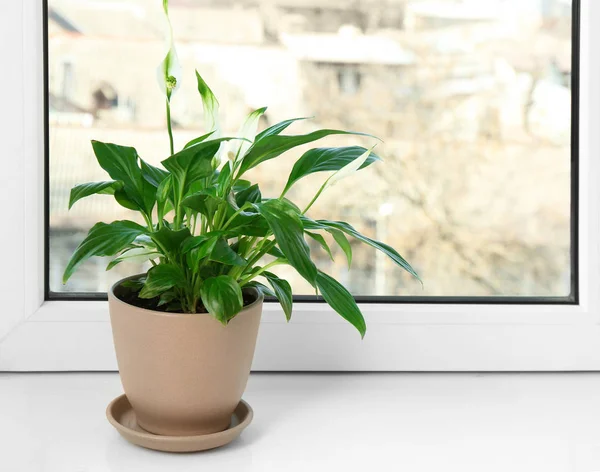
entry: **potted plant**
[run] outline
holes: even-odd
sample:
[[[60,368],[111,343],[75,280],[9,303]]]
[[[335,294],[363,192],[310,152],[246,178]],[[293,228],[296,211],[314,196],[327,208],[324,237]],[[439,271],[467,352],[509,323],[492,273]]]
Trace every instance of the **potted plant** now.
[[[338,281],[315,267],[305,237],[313,238],[329,253],[329,246],[323,235],[330,234],[351,262],[352,252],[348,237],[355,238],[387,254],[397,264],[418,278],[409,264],[391,247],[361,234],[346,222],[311,219],[307,212],[324,190],[339,180],[379,160],[372,150],[357,146],[311,148],[297,160],[279,196],[263,197],[258,186],[244,179],[247,171],[278,157],[293,148],[332,135],[363,133],[324,129],[301,135],[282,134],[297,119],[285,120],[257,133],[258,121],[266,108],[255,110],[247,118],[236,137],[222,136],[218,123],[218,101],[197,71],[196,78],[208,128],[205,134],[174,150],[169,103],[182,81],[171,29],[169,51],[159,68],[159,82],[165,94],[170,153],[158,168],[143,160],[133,147],[95,141],[91,143],[98,163],[113,180],[78,185],[71,190],[70,205],[92,194],[112,194],[118,204],[141,214],[140,223],[126,220],[95,224],[73,254],[65,270],[62,282],[66,282],[82,262],[93,256],[115,256],[108,269],[125,260],[149,261],[151,268],[143,275],[134,275],[116,283],[109,291],[109,305],[116,352],[122,384],[142,429],[159,435],[184,436],[208,434],[226,429],[245,388],[252,362],[264,294],[278,299],[288,321],[292,314],[292,287],[270,270],[283,263],[292,266],[337,313],[354,325],[362,337],[366,332],[365,321],[351,294]],[[331,173],[306,207],[301,208],[286,198],[287,191],[305,176],[318,172]],[[168,1],[163,0],[163,7],[168,22]]]

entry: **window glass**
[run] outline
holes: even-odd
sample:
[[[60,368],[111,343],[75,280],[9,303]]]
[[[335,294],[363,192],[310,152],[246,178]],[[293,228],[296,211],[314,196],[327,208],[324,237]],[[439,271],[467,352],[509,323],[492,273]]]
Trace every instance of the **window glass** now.
[[[261,128],[291,117],[314,116],[312,120],[295,123],[290,132],[305,133],[317,127],[357,130],[379,136],[383,141],[374,151],[384,160],[330,188],[310,211],[312,218],[344,219],[363,233],[392,245],[420,272],[424,287],[369,247],[355,243],[352,272],[348,272],[345,255],[332,244],[334,261],[313,241],[308,241],[321,269],[338,277],[355,295],[424,296],[496,296],[567,297],[571,289],[571,7],[569,0],[374,0],[355,2],[332,0],[170,0],[170,14],[185,75],[181,88],[172,102],[176,147],[204,133],[201,103],[193,73],[197,67],[220,100],[225,134],[234,134],[247,113],[262,106],[269,106]],[[155,70],[165,52],[161,3],[142,0],[48,0],[50,290],[54,292],[104,292],[112,281],[145,269],[126,262],[107,273],[107,260],[89,260],[65,286],[60,278],[70,255],[93,223],[134,217],[109,196],[97,195],[80,201],[68,212],[69,191],[73,185],[107,178],[93,157],[90,139],[134,146],[145,160],[157,164],[169,154],[163,98],[155,80]],[[263,195],[277,197],[296,158],[308,148],[301,148],[253,169],[251,177],[259,182]],[[287,196],[301,204],[309,201],[325,177],[317,173],[295,185]],[[287,266],[280,273],[290,279],[296,294],[312,294],[310,287]],[[367,139],[334,137],[321,142],[331,145],[372,144]]]

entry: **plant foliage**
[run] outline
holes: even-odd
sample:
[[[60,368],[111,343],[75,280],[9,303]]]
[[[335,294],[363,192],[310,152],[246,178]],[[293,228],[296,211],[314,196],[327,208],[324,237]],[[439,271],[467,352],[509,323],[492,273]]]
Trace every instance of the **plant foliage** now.
[[[166,95],[167,125],[172,154],[162,161],[163,168],[155,167],[144,161],[133,147],[92,141],[93,150],[99,164],[112,180],[82,184],[72,188],[69,208],[81,199],[94,194],[112,195],[118,204],[140,213],[146,225],[128,221],[96,224],[74,252],[64,272],[63,283],[67,281],[79,265],[91,256],[115,256],[108,269],[125,260],[151,261],[152,266],[140,283],[128,284],[140,299],[157,299],[157,305],[172,311],[195,313],[203,307],[215,318],[225,324],[243,309],[243,288],[254,287],[278,299],[288,320],[292,314],[292,287],[269,269],[284,264],[292,266],[323,298],[334,310],[356,327],[363,337],[366,331],[365,321],[351,294],[336,280],[318,269],[312,259],[307,237],[313,239],[331,256],[331,250],[323,235],[330,235],[346,256],[349,266],[352,260],[351,238],[367,244],[386,254],[396,264],[417,278],[416,272],[400,254],[389,246],[361,234],[346,222],[311,219],[306,213],[324,190],[337,181],[380,160],[371,150],[359,146],[314,148],[304,153],[295,164],[278,198],[265,198],[258,186],[244,179],[246,171],[280,156],[290,149],[336,134],[364,135],[360,133],[327,129],[300,135],[281,134],[298,118],[283,121],[257,133],[258,120],[266,109],[262,108],[250,114],[237,136],[221,136],[218,117],[219,104],[211,90],[196,70],[196,78],[205,113],[206,133],[176,152],[173,148],[170,109],[172,94],[179,85],[180,76],[170,76],[168,71],[179,71],[175,49],[170,35],[169,53],[159,68],[159,80]],[[284,197],[303,177],[318,172],[330,172],[329,176],[304,211]],[[168,2],[163,0],[164,11],[168,16]],[[270,255],[271,262],[262,263],[265,255]]]

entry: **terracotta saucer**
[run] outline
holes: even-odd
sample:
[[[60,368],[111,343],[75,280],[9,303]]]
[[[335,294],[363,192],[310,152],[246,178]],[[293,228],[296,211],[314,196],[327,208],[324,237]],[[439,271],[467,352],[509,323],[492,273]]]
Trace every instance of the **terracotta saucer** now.
[[[153,434],[142,429],[137,423],[135,414],[126,396],[122,395],[113,400],[107,407],[106,414],[109,421],[125,439],[134,444],[151,449],[168,452],[186,452],[201,451],[219,447],[227,444],[236,439],[252,420],[253,416],[253,411],[249,404],[241,400],[233,413],[229,428],[220,432],[195,436],[166,436]]]

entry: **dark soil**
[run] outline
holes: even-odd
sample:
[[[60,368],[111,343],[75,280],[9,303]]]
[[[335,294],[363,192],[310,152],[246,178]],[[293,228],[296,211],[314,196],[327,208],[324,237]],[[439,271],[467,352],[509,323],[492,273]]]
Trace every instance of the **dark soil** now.
[[[138,297],[138,291],[122,286],[115,287],[114,293],[117,298],[126,303],[141,308],[160,312],[183,313],[180,309],[169,309],[167,304],[158,307],[159,300],[159,296],[151,299],[143,299]],[[243,296],[244,308],[257,300],[257,292],[253,289],[248,289],[244,288],[242,292]],[[200,300],[199,299],[196,309],[196,313],[209,313]]]

